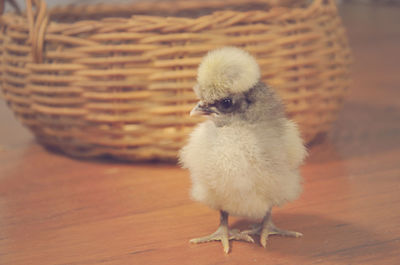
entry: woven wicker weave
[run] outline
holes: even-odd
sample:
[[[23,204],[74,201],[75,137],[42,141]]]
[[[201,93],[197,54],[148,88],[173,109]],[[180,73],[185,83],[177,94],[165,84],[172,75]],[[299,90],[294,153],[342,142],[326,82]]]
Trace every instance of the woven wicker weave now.
[[[47,10],[43,0],[26,0],[27,12],[20,14],[15,12],[4,14],[0,17],[1,29],[1,84],[3,96],[19,120],[30,128],[40,142],[74,156],[89,157],[107,154],[117,158],[133,160],[175,160],[178,150],[184,143],[188,133],[199,120],[189,117],[188,113],[196,101],[192,88],[195,81],[197,65],[208,50],[227,45],[242,47],[255,55],[261,67],[263,80],[274,86],[285,101],[288,115],[299,123],[304,138],[309,142],[319,133],[326,132],[333,121],[349,83],[348,72],[350,53],[346,37],[333,0],[316,0],[308,5],[292,4],[290,0],[278,6],[271,0],[184,1],[157,3],[144,2],[122,6],[103,5],[83,6],[66,6]]]

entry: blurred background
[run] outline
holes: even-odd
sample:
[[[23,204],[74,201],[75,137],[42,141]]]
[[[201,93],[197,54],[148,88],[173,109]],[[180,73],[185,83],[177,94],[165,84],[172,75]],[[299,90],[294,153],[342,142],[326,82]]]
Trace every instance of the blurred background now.
[[[263,262],[270,264],[334,264],[399,265],[400,249],[400,185],[400,1],[391,0],[338,0],[339,12],[346,30],[354,61],[352,68],[352,83],[348,90],[336,120],[326,136],[311,143],[309,156],[301,171],[304,178],[304,191],[300,199],[275,212],[276,223],[283,227],[305,233],[302,239],[272,238],[266,250],[257,245],[233,242],[233,253],[224,257],[218,243],[192,246],[188,244],[188,239],[214,230],[217,217],[214,211],[192,201],[189,196],[190,180],[188,172],[173,164],[124,163],[113,160],[82,160],[50,152],[37,143],[31,133],[18,122],[4,100],[0,98],[0,264],[24,265],[29,264],[82,264],[259,264]],[[79,3],[124,3],[132,1],[48,1],[48,5]],[[232,227],[244,228],[249,224],[245,221],[232,218]],[[20,7],[24,6],[24,0],[18,0]]]
[[[338,121],[339,125],[334,127],[329,136],[333,143],[348,140],[349,136],[354,140],[344,145],[337,145],[344,149],[341,153],[346,155],[366,149],[369,145],[373,145],[376,141],[368,141],[368,145],[357,143],[357,139],[361,135],[373,138],[377,135],[384,134],[387,129],[385,123],[400,124],[394,121],[397,117],[397,112],[391,109],[399,107],[399,101],[395,95],[399,82],[399,76],[391,73],[398,70],[398,63],[400,56],[396,39],[400,33],[399,25],[400,21],[400,1],[390,0],[337,0],[337,4],[352,50],[354,60],[352,70],[352,85],[348,92],[348,96],[357,102],[368,102],[377,107],[385,106],[385,109],[370,109],[371,113],[356,108],[363,106],[354,103],[348,104],[345,101],[344,108],[349,108],[356,118],[348,114],[346,109]],[[0,100],[0,107],[7,125],[0,130],[0,136],[9,138],[8,143],[17,142],[31,138],[31,134],[16,121],[3,100]],[[58,5],[108,3],[111,1],[97,0],[71,1],[50,0],[46,1],[49,7]],[[24,9],[25,0],[17,0],[17,4]],[[130,3],[136,1],[119,0],[112,3]],[[366,94],[365,87],[373,87]],[[363,128],[370,125],[373,121],[374,127]],[[10,10],[10,5],[6,4],[6,10]],[[354,126],[344,126],[349,122]],[[361,148],[353,148],[356,143]],[[390,140],[388,146],[393,146]],[[383,117],[376,119],[377,115]],[[313,142],[318,143],[319,139]]]
[[[47,2],[49,7],[55,6],[58,5],[79,4],[89,4],[106,3],[110,3],[110,1],[102,0],[69,0],[65,1],[61,0],[49,0],[45,2]],[[397,0],[336,0],[337,4],[350,3],[370,4],[374,4],[395,5],[400,5],[400,2]],[[113,0],[115,1],[111,1],[116,4],[121,3],[128,3],[137,2],[141,0]],[[25,0],[16,0],[20,7],[24,7],[25,5]],[[158,1],[156,0],[145,0],[148,1]],[[172,2],[175,0],[168,0]]]

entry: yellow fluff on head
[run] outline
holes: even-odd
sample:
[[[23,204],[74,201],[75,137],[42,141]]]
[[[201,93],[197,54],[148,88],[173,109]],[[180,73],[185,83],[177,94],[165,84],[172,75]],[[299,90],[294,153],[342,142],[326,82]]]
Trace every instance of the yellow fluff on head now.
[[[197,84],[194,89],[198,97],[206,101],[212,101],[233,94],[244,92],[248,90],[258,82],[260,78],[260,69],[254,57],[244,50],[234,47],[224,47],[209,52],[203,59],[198,69],[197,78]]]

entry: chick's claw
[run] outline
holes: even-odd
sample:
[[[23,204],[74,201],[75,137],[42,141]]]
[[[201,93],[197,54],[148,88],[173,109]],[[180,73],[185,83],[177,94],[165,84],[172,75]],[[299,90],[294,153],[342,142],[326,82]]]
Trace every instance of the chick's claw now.
[[[229,238],[228,236],[229,234],[227,226],[225,226],[221,225],[215,232],[210,235],[198,238],[191,239],[190,242],[191,243],[195,243],[195,244],[208,242],[213,241],[221,241],[225,253],[228,253],[229,251]]]
[[[229,253],[229,240],[240,240],[252,243],[254,243],[254,241],[252,237],[247,234],[240,233],[238,229],[229,230],[227,227],[221,226],[217,229],[217,231],[210,235],[198,238],[191,239],[190,242],[195,244],[199,243],[203,243],[213,241],[221,241],[225,253]]]
[[[260,237],[260,244],[264,247],[266,247],[267,241],[269,236],[272,235],[277,235],[289,237],[299,237],[303,236],[303,234],[299,232],[284,230],[276,227],[273,223],[269,221],[269,222],[265,224],[266,223],[255,225],[253,225],[251,229],[240,232],[243,234],[250,235],[259,235]]]
[[[302,237],[303,235],[303,234],[299,232],[286,230],[280,229],[276,227],[274,227],[272,231],[268,234],[273,235],[279,235],[289,237]]]
[[[253,238],[249,235],[241,232],[237,229],[234,229],[229,231],[229,239],[232,240],[244,241],[252,243],[254,243],[254,242]]]

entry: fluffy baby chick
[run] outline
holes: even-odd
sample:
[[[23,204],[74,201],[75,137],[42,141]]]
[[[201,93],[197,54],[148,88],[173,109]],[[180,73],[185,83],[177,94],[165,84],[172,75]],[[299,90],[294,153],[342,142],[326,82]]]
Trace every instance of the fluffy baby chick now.
[[[203,59],[198,69],[197,84],[194,89],[200,101],[191,112],[191,115],[206,115],[210,118],[197,126],[190,136],[188,143],[180,152],[180,161],[183,167],[190,170],[192,185],[191,194],[194,200],[201,202],[212,208],[220,211],[220,225],[216,232],[208,236],[192,239],[192,244],[217,240],[221,241],[225,252],[229,253],[229,239],[254,242],[250,235],[260,234],[260,243],[265,247],[268,236],[274,234],[299,237],[301,233],[279,229],[271,221],[271,210],[273,206],[280,206],[297,198],[301,191],[299,168],[307,152],[300,137],[296,124],[286,117],[281,101],[273,91],[260,80],[260,69],[254,58],[244,50],[232,47],[226,47],[209,52]],[[242,216],[253,219],[262,219],[262,223],[250,230],[242,231],[228,229],[228,215]]]

